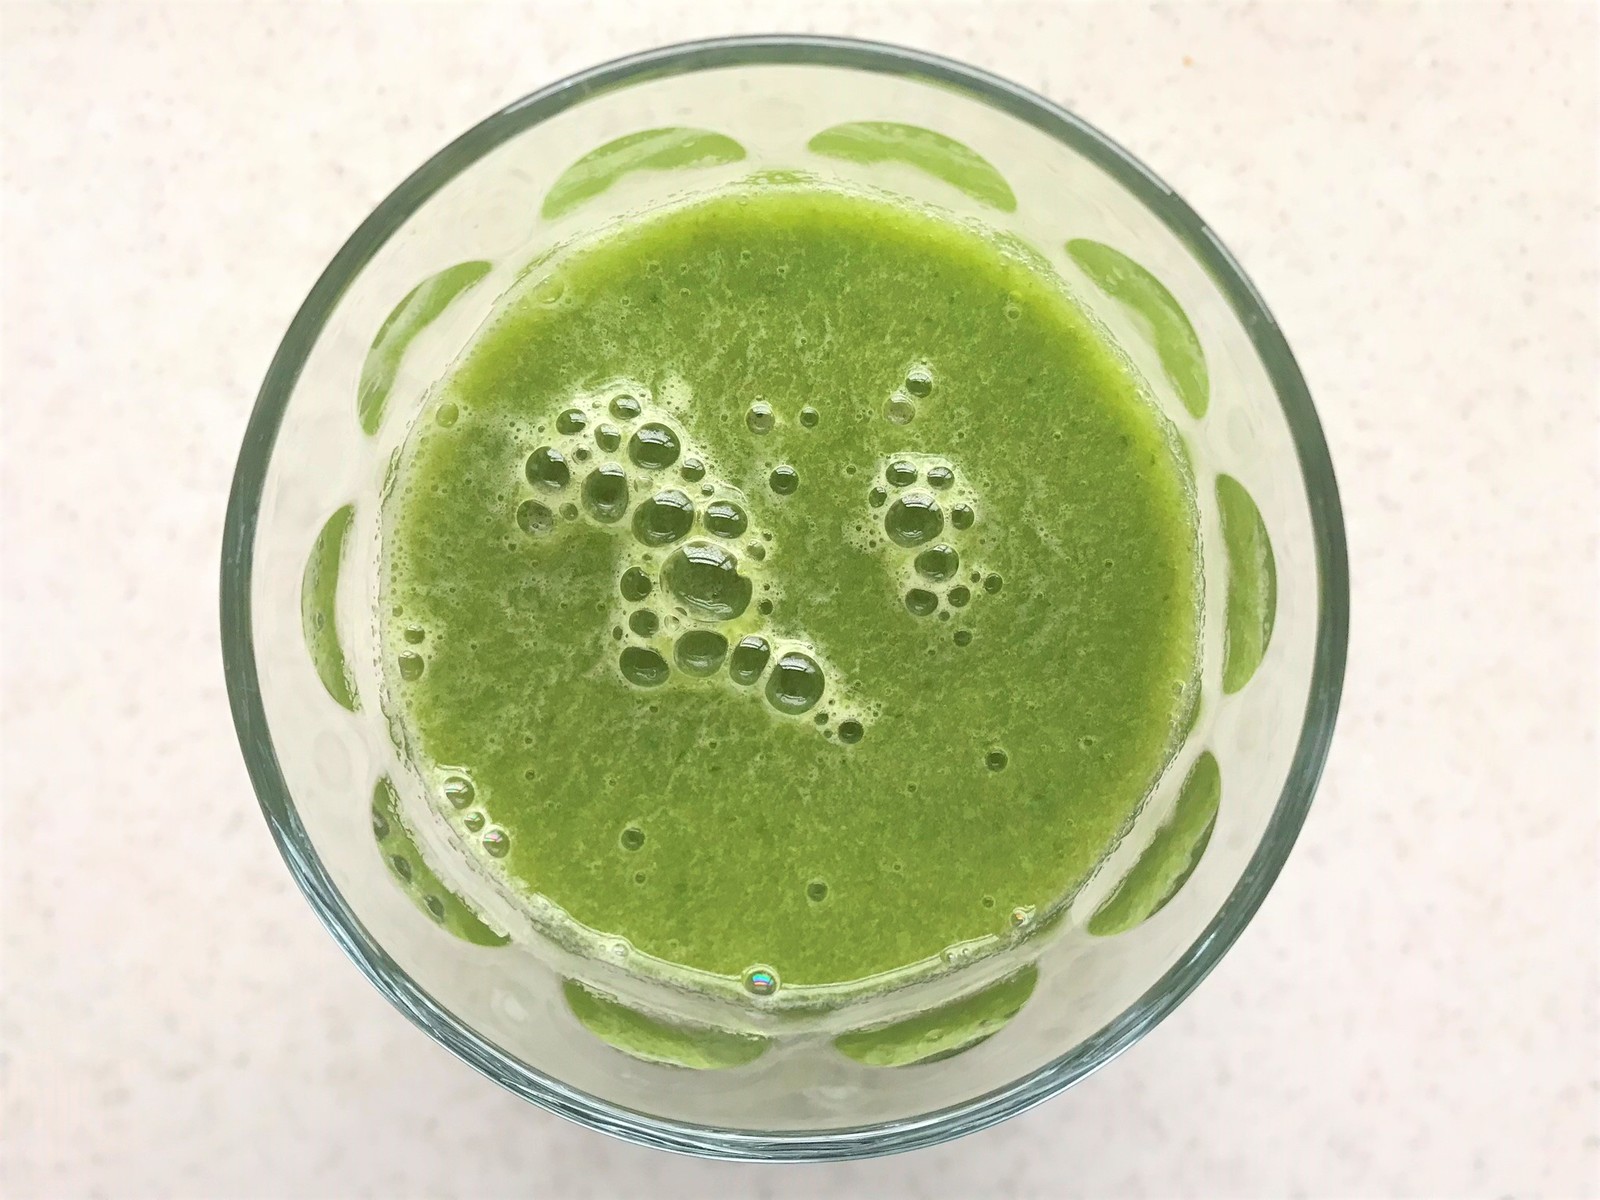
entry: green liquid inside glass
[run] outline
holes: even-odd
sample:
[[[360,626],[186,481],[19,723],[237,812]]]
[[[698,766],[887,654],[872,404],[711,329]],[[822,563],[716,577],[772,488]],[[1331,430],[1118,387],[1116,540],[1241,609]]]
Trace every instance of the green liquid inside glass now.
[[[676,967],[741,981],[756,995],[795,985],[843,987],[926,963],[959,944],[998,945],[1073,892],[1116,840],[1170,755],[1196,688],[1199,588],[1193,487],[1165,422],[1058,282],[980,233],[907,206],[803,185],[738,192],[648,216],[587,244],[509,298],[433,397],[455,419],[417,421],[384,512],[385,657],[394,707],[425,775],[469,777],[489,834],[464,833],[515,886],[548,899],[580,925]]]

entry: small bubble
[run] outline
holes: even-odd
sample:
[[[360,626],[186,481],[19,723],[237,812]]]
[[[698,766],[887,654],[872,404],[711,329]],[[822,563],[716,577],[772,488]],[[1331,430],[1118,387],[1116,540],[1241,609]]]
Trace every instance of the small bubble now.
[[[755,683],[765,669],[770,658],[771,648],[766,639],[756,635],[750,635],[741,639],[733,649],[729,659],[729,676],[734,683],[747,686]]]
[[[631,631],[639,637],[646,638],[654,636],[658,631],[660,622],[657,614],[649,609],[639,609],[630,614],[628,621],[628,625]]]
[[[759,612],[763,615],[770,615],[774,607],[773,602],[769,599],[762,599],[757,606]]]
[[[634,825],[630,825],[623,828],[619,836],[619,843],[622,849],[631,852],[636,852],[642,848],[646,840],[646,835],[642,829]]]
[[[987,909],[992,909],[995,905],[995,898],[991,895],[984,895],[981,899],[982,906]]]
[[[656,651],[647,647],[629,646],[621,651],[619,662],[621,673],[628,682],[641,687],[655,687],[665,683],[670,673],[665,659]]]
[[[769,485],[774,493],[781,496],[792,495],[798,488],[800,482],[798,472],[790,465],[784,464],[774,468],[769,478]]]
[[[638,871],[634,873],[633,878],[634,883],[642,885],[646,882],[647,876],[644,871]]]
[[[975,520],[975,512],[971,506],[964,504],[957,504],[951,510],[951,522],[955,529],[963,531],[972,527]]]
[[[630,394],[624,393],[618,395],[611,400],[609,410],[613,416],[620,420],[634,420],[642,413],[642,407],[638,399]]]
[[[474,811],[464,814],[463,823],[469,832],[477,832],[483,829],[486,823],[486,815],[479,811]]]
[[[575,520],[578,515],[578,509],[576,505],[570,502],[562,505],[559,511],[563,519],[570,520]]]
[[[524,533],[535,536],[541,536],[549,533],[555,526],[555,514],[543,503],[530,499],[522,502],[515,513],[518,526]]]
[[[689,482],[698,482],[703,479],[706,473],[705,464],[699,459],[695,457],[684,458],[680,468],[680,473],[683,479]]]
[[[916,616],[926,616],[934,612],[938,604],[938,598],[933,592],[919,588],[912,588],[906,592],[904,599],[905,606],[909,612]]]
[[[918,478],[917,468],[910,462],[901,460],[891,463],[886,471],[886,478],[889,484],[898,487],[904,487],[915,483]]]
[[[888,493],[886,489],[880,486],[875,486],[868,492],[868,501],[870,506],[875,508],[882,507],[886,502],[888,498]]]
[[[814,407],[808,405],[801,408],[798,415],[799,423],[807,429],[817,427],[820,418],[818,410]]]
[[[553,490],[560,490],[570,482],[570,469],[563,454],[551,446],[542,446],[531,453],[526,461],[525,474],[531,484]]]
[[[503,858],[508,854],[510,847],[509,837],[503,830],[493,826],[482,834],[481,843],[483,847],[492,857]]]
[[[757,562],[764,561],[766,554],[766,548],[760,544],[752,542],[747,545],[746,549],[749,556]]]
[[[915,569],[920,576],[933,582],[944,582],[954,577],[959,568],[959,556],[956,550],[948,544],[941,543],[927,548],[918,553],[914,562]]]
[[[738,559],[718,544],[695,540],[674,550],[663,568],[662,581],[666,590],[697,617],[718,621],[731,620],[743,614],[748,607],[753,595],[753,583],[738,572]]]
[[[1092,735],[1083,735],[1079,740],[1080,749],[1088,750],[1094,747],[1097,743],[1098,739]]]
[[[404,856],[397,854],[390,857],[389,861],[391,868],[397,877],[406,882],[410,882],[413,873],[410,863]]]
[[[736,503],[726,500],[718,500],[707,506],[702,517],[702,523],[707,530],[718,537],[729,538],[736,538],[742,535],[748,527],[748,519],[743,509]]]
[[[983,585],[985,592],[992,594],[998,593],[1004,584],[1001,576],[997,574],[991,573],[984,578]]]
[[[727,654],[728,646],[727,639],[720,634],[709,630],[690,630],[682,635],[675,646],[674,657],[679,668],[689,675],[700,677],[710,676],[719,670]]]
[[[475,796],[475,790],[470,780],[460,776],[451,776],[443,781],[442,791],[445,798],[457,810],[465,809],[471,804]]]
[[[895,500],[887,510],[884,521],[885,531],[891,540],[903,547],[913,547],[933,540],[944,528],[944,517],[938,503],[930,493],[913,492]]]
[[[579,462],[587,462],[591,457],[591,451],[585,446],[581,446],[574,447],[573,454],[574,459]]]
[[[454,425],[459,418],[459,407],[450,401],[440,405],[435,414],[436,423],[442,427],[449,427]]]
[[[402,679],[409,682],[415,681],[421,677],[425,668],[424,660],[419,655],[407,652],[400,655],[398,661],[399,672]]]
[[[918,398],[923,398],[929,395],[933,389],[933,379],[931,373],[924,367],[916,367],[908,372],[905,381],[905,389],[911,395]]]
[[[798,715],[810,710],[822,697],[825,687],[825,679],[820,665],[808,655],[792,650],[781,655],[769,676],[765,695],[773,707],[789,715]]]
[[[824,881],[814,880],[807,884],[806,890],[807,898],[813,903],[822,903],[828,895],[828,886]]]
[[[778,990],[779,982],[777,975],[770,969],[763,967],[752,967],[744,973],[743,980],[745,988],[755,995],[766,996],[773,994]]]
[[[751,405],[746,415],[746,424],[751,432],[760,435],[768,434],[775,426],[775,416],[771,405],[763,401],[759,401]]]
[[[569,408],[560,413],[556,419],[556,427],[558,432],[564,435],[570,435],[578,433],[585,429],[588,423],[587,415],[579,408]]]
[[[608,423],[602,423],[595,430],[595,440],[600,449],[609,452],[615,451],[621,444],[621,431],[616,427]]]
[[[955,483],[955,475],[953,469],[943,465],[930,468],[926,476],[928,484],[936,490],[946,490]]]
[[[970,601],[972,592],[964,585],[956,585],[947,592],[947,602],[954,608],[964,608]]]
[[[679,439],[672,429],[659,422],[647,422],[639,427],[629,440],[628,453],[632,462],[642,468],[652,470],[664,469],[676,462],[681,451]]]
[[[864,728],[860,722],[852,719],[841,721],[838,727],[838,735],[841,742],[848,745],[858,744],[864,736]]]
[[[665,490],[641,503],[635,512],[633,519],[633,533],[640,542],[648,546],[663,546],[679,540],[687,535],[693,524],[695,513],[693,502],[683,492],[676,490]]]
[[[443,901],[437,896],[430,894],[424,898],[425,906],[432,917],[439,922],[444,920],[446,910]]]
[[[903,426],[909,424],[914,418],[916,409],[910,399],[897,393],[887,403],[885,407],[885,417],[891,424]]]
[[[404,632],[404,639],[409,643],[415,644],[420,643],[426,638],[425,630],[418,626],[413,625],[406,628]]]
[[[652,590],[652,583],[645,571],[635,566],[624,571],[620,579],[619,590],[624,599],[633,602],[641,601],[648,597]]]
[[[964,629],[958,629],[953,636],[953,640],[957,646],[964,647],[970,644],[972,640],[972,635],[971,631]]]
[[[1034,916],[1035,910],[1033,906],[1016,906],[1010,914],[1010,921],[1013,927],[1021,927],[1028,924]]]
[[[1008,302],[1005,306],[1003,311],[1005,316],[1008,320],[1015,321],[1019,319],[1021,315],[1021,307],[1014,302]]]
[[[582,499],[587,512],[598,521],[609,524],[621,519],[629,505],[629,487],[628,478],[623,468],[616,463],[606,463],[592,470],[583,482]]]
[[[985,763],[989,770],[998,772],[1004,769],[1008,763],[1008,755],[1003,749],[996,749],[990,751],[985,757]]]

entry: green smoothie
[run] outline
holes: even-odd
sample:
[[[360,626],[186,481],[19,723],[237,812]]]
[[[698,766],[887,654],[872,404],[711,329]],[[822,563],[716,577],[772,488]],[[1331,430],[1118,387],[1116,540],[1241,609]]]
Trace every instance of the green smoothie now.
[[[1196,698],[1200,599],[1194,489],[1173,435],[1117,353],[1036,259],[948,219],[875,199],[803,185],[751,188],[643,217],[588,242],[521,282],[431,397],[407,440],[384,510],[384,651],[391,712],[410,756],[468,850],[537,913],[686,979],[739,979],[750,992],[870,986],[1021,937],[1074,892],[1122,833],[1175,747]]]

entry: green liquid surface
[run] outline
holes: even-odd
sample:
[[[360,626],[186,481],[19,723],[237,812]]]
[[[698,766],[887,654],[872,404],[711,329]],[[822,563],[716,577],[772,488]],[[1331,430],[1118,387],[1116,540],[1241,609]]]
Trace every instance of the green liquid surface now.
[[[1051,278],[978,233],[918,211],[819,188],[735,193],[644,218],[586,246],[509,298],[418,418],[384,512],[385,656],[392,702],[419,768],[443,795],[446,779],[471,780],[471,806],[445,805],[466,841],[517,887],[553,902],[577,923],[673,965],[745,981],[750,990],[849,984],[934,960],[959,943],[1002,944],[1074,891],[1119,836],[1167,759],[1194,694],[1199,607],[1192,488],[1165,426],[1115,353]]]

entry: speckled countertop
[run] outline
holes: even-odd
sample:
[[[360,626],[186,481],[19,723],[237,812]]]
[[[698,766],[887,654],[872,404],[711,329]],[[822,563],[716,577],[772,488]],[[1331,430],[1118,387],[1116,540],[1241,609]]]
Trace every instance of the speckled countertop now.
[[[1260,5],[804,4],[646,4],[436,5],[210,4],[0,5],[4,199],[0,451],[3,456],[3,880],[1,1193],[8,1197],[533,1196],[1573,1196],[1600,1194],[1600,765],[1597,761],[1597,338],[1597,9],[1588,5]],[[900,40],[979,63],[1060,99],[1131,148],[1184,194],[1240,256],[1281,319],[1317,398],[1343,488],[1351,545],[1354,622],[1345,705],[1323,789],[1282,880],[1238,946],[1177,1014],[1094,1080],[995,1131],[902,1159],[804,1170],[710,1164],[651,1154],[576,1128],[507,1096],[413,1030],[346,962],[295,891],[257,814],[228,717],[218,646],[214,582],[225,493],[252,396],[286,322],[335,248],[391,186],[454,133],[521,93],[592,61],[690,35],[779,27]]]

